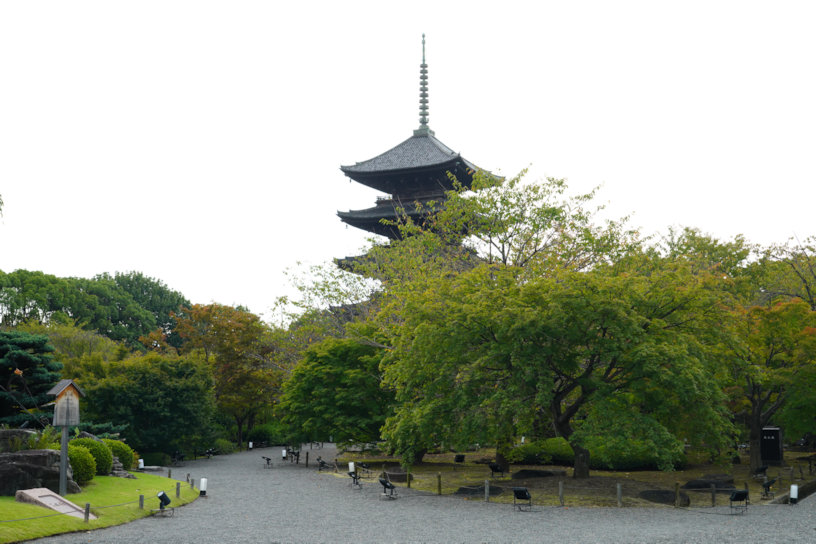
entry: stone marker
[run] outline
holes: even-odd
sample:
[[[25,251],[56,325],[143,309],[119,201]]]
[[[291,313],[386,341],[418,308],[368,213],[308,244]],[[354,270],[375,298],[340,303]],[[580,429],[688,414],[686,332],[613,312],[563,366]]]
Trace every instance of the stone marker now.
[[[32,489],[18,490],[15,495],[15,501],[35,504],[76,518],[85,519],[85,509],[78,506],[46,488],[34,488]],[[89,514],[89,519],[98,519],[93,514]]]

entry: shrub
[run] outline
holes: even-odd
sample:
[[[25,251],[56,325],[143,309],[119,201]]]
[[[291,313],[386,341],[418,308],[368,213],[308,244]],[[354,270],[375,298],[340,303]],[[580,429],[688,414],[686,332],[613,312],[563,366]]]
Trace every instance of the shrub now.
[[[73,441],[68,445],[68,455],[73,475],[73,480],[81,485],[87,484],[93,479],[97,469],[96,462],[90,450],[83,445],[78,444]]]
[[[266,423],[268,424],[258,425],[251,429],[247,436],[247,440],[256,443],[265,442],[269,445],[280,445],[286,443],[284,430],[281,425],[274,423]]]
[[[108,475],[112,467],[112,450],[104,443],[91,438],[77,438],[70,441],[70,444],[73,444],[85,446],[92,454],[96,463],[96,474],[101,475]]]
[[[511,462],[520,464],[531,465],[547,464],[551,462],[552,456],[544,450],[543,441],[533,441],[516,446],[508,453],[508,458]]]
[[[134,451],[126,444],[120,440],[108,439],[102,439],[105,444],[110,448],[114,456],[118,458],[125,470],[129,470],[132,468],[135,461]]]
[[[549,455],[551,459],[551,463],[559,465],[570,465],[574,464],[574,452],[567,440],[561,437],[557,437],[544,440],[541,443],[542,452]]]
[[[237,448],[235,444],[228,440],[223,438],[219,438],[215,440],[215,444],[214,448],[217,453],[223,454],[227,454],[235,452]]]
[[[161,452],[149,452],[144,454],[142,458],[143,458],[145,465],[152,466],[167,466],[171,464],[171,458],[168,454]]]

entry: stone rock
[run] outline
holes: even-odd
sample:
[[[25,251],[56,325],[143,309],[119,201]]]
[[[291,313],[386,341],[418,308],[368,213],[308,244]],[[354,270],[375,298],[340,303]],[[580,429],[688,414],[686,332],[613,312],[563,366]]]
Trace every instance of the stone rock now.
[[[463,495],[477,497],[484,497],[484,485],[479,485],[477,486],[469,486],[461,487],[452,494],[456,495]],[[490,496],[495,497],[504,493],[504,488],[496,485],[490,485]]]
[[[675,493],[671,490],[663,490],[657,489],[655,490],[646,490],[642,491],[637,495],[641,498],[652,502],[669,505],[675,505]],[[687,507],[690,505],[690,499],[688,495],[682,492],[680,494],[680,506]]]
[[[23,451],[0,454],[0,496],[14,496],[18,490],[24,489],[44,487],[59,493],[59,471],[60,452],[55,450],[25,450]],[[72,480],[72,473],[69,464],[66,485],[68,493],[78,493],[82,489]]]
[[[526,479],[533,478],[552,477],[556,476],[561,477],[566,477],[566,471],[562,470],[549,470],[527,469],[522,469],[512,474],[511,479]]]
[[[0,453],[4,452],[8,452],[12,450],[12,443],[18,441],[26,442],[31,436],[35,436],[37,433],[33,431],[24,429],[0,429]]]
[[[484,484],[479,486],[465,486],[461,487],[454,493],[455,495],[476,496],[484,497],[485,493],[485,488]],[[503,487],[491,485],[489,488],[489,496],[496,496],[501,495],[504,491]]]
[[[118,477],[135,479],[135,476],[131,474],[125,470],[122,464],[117,456],[113,456],[112,469],[110,475],[113,476]]]
[[[704,474],[701,478],[691,480],[682,486],[683,489],[694,490],[710,490],[712,483],[715,487],[715,490],[719,492],[729,492],[735,489],[733,476],[725,474]]]

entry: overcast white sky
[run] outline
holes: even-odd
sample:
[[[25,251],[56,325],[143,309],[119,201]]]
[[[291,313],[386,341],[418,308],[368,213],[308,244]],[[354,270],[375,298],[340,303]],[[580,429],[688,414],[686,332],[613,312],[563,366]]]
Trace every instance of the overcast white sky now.
[[[418,125],[418,82],[422,32],[427,34],[431,126],[439,139],[479,166],[508,176],[531,164],[531,178],[565,177],[575,193],[603,184],[599,199],[617,216],[634,213],[632,223],[647,233],[664,232],[669,225],[693,226],[725,239],[739,233],[760,244],[816,234],[812,211],[816,197],[816,3],[734,1],[436,2],[88,1],[0,1],[0,193],[6,205],[0,224],[0,270],[29,269],[62,276],[92,276],[98,273],[136,270],[161,280],[197,303],[243,304],[265,315],[276,296],[290,292],[281,271],[300,261],[318,263],[359,252],[367,235],[340,222],[335,211],[371,207],[377,193],[349,182],[338,167],[371,158],[406,139]]]

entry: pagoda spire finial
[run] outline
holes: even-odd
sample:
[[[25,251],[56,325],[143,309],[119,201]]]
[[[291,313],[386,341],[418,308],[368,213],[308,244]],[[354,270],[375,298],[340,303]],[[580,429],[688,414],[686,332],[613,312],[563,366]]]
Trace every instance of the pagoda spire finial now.
[[[415,131],[415,135],[429,134],[433,134],[428,125],[428,120],[429,116],[428,111],[428,89],[427,85],[428,75],[427,66],[425,58],[425,35],[423,32],[422,39],[422,62],[420,66],[420,98],[419,102],[420,106],[419,115],[420,125],[419,129]]]

